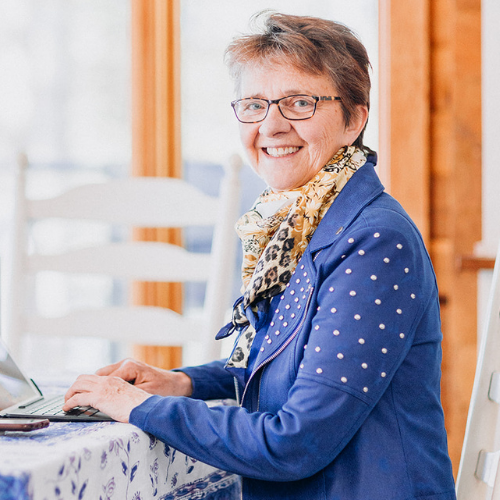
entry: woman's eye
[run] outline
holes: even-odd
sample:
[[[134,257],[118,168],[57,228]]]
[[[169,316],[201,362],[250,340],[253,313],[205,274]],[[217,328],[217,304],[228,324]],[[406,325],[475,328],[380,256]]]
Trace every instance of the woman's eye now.
[[[304,108],[302,107],[307,106],[310,104],[306,101],[304,101],[303,99],[299,101],[295,101],[295,106],[297,106],[299,108]]]
[[[261,102],[251,101],[253,102],[246,103],[244,107],[244,110],[247,111],[251,111],[255,112],[256,111],[260,111],[264,109],[264,107],[262,103]]]
[[[301,99],[294,102],[293,105],[298,108],[302,108],[310,106],[312,104],[308,101],[303,99]]]

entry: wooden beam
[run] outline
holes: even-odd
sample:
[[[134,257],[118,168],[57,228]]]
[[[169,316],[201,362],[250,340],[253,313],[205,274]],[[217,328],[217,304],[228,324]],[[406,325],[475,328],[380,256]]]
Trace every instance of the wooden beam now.
[[[495,262],[495,258],[491,257],[479,257],[472,255],[463,255],[458,257],[457,262],[457,267],[462,271],[468,270],[469,271],[490,270],[494,269]]]
[[[380,164],[381,178],[390,193],[401,202],[421,231],[425,241],[429,242],[430,230],[429,212],[430,206],[429,123],[430,117],[429,94],[429,25],[428,0],[414,0],[403,2],[396,0],[379,0],[380,64]]]
[[[471,266],[491,264],[465,258],[473,253],[474,244],[481,239],[481,0],[411,0],[405,3],[394,0],[379,0],[380,15],[381,109],[381,173],[392,194],[401,202],[420,228],[430,251],[437,277],[442,308],[443,354],[442,399],[448,433],[449,447],[455,473],[458,469],[476,362],[476,325],[477,275],[469,271]]]
[[[432,219],[432,255],[441,292],[446,299],[442,311],[443,333],[443,403],[447,424],[450,451],[455,473],[458,469],[476,364],[477,322],[477,276],[456,263],[464,262],[463,255],[473,255],[474,244],[481,240],[481,37],[480,0],[437,0],[431,3],[431,82],[432,110],[431,115]]]
[[[180,9],[179,0],[131,0],[132,16],[132,174],[142,176],[181,177],[182,173],[180,121]],[[182,288],[180,283],[136,283],[133,290],[133,300],[136,304],[162,306],[178,312],[182,312]],[[134,355],[146,362],[167,369],[177,367],[182,363],[182,352],[180,347],[135,346]],[[141,240],[166,242],[178,244],[182,244],[182,236],[180,230],[165,228],[136,229],[134,237]]]

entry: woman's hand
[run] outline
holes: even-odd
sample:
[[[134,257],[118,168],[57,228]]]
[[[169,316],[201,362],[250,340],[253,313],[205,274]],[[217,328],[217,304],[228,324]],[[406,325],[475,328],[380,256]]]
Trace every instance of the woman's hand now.
[[[67,392],[65,396],[65,403],[62,410],[67,411],[76,406],[91,406],[105,413],[114,419],[120,422],[128,423],[130,414],[133,409],[138,406],[152,395],[132,385],[119,377],[113,377],[93,375],[80,375]]]
[[[100,369],[96,373],[96,375],[105,376],[118,377],[149,393],[164,396],[190,396],[192,393],[192,385],[190,377],[181,372],[174,372],[157,368],[130,358]]]
[[[65,395],[65,404],[62,410],[67,411],[76,406],[91,406],[105,413],[116,420],[122,422],[128,422],[129,416],[132,410],[154,394],[165,396],[190,396],[192,392],[192,385],[190,377],[181,372],[173,372],[153,367],[141,362],[131,359],[127,359],[105,367],[98,370],[95,375],[80,375]]]

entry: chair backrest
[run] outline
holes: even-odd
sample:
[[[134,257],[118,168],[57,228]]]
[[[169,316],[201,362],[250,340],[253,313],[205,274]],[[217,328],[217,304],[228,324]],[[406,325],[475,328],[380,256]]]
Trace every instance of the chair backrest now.
[[[18,353],[24,333],[55,336],[92,336],[147,345],[183,345],[193,340],[199,343],[205,360],[216,359],[220,354],[220,346],[213,339],[231,304],[231,292],[234,269],[236,238],[234,227],[239,208],[239,174],[241,159],[235,154],[226,166],[218,197],[209,196],[183,180],[170,178],[130,177],[78,186],[49,199],[29,199],[26,194],[27,158],[19,162],[14,227],[14,246],[10,287],[11,297],[7,325],[7,341],[14,353]],[[165,308],[129,305],[98,308],[73,309],[56,317],[44,316],[26,306],[25,300],[36,276],[43,271],[81,275],[102,275],[124,280],[166,282],[206,282],[206,296],[202,313],[198,316],[181,315]],[[175,245],[157,242],[132,241],[130,237],[123,241],[102,243],[81,248],[70,248],[56,254],[47,254],[32,248],[31,239],[34,222],[50,219],[61,219],[73,221],[101,221],[113,226],[138,227],[167,227],[214,226],[211,253],[196,253]]]
[[[500,246],[496,259],[488,307],[488,314],[479,349],[475,379],[473,388],[456,488],[458,500],[500,500],[500,475],[498,471],[500,463]]]

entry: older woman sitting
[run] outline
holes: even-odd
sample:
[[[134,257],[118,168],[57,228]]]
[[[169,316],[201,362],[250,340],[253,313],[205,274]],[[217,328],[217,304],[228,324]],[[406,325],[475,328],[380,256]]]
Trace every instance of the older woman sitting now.
[[[170,373],[130,360],[101,369],[97,375],[80,376],[68,393],[66,407],[91,404],[121,421],[128,421],[195,458],[243,476],[243,499],[450,500],[456,498],[440,401],[440,325],[438,295],[434,273],[419,232],[401,206],[385,192],[375,173],[376,155],[363,145],[363,133],[368,117],[370,84],[367,51],[353,33],[342,24],[314,18],[266,13],[263,31],[236,39],[228,48],[227,61],[235,79],[238,99],[231,103],[240,125],[241,138],[253,168],[269,186],[236,225],[244,250],[242,297],[235,304],[232,322],[219,332],[219,337],[236,334],[235,347],[229,359]],[[207,408],[202,399],[238,397],[240,406]]]

